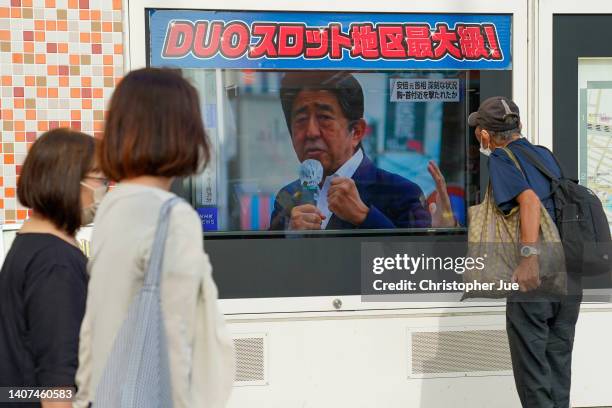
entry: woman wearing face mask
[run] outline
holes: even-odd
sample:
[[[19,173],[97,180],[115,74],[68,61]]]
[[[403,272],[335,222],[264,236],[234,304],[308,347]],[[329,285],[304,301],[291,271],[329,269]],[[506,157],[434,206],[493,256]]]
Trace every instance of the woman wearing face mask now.
[[[31,215],[19,231],[5,259],[0,276],[0,387],[45,387],[60,388],[73,387],[77,364],[79,330],[84,313],[87,287],[86,258],[79,248],[75,235],[80,226],[90,222],[91,210],[95,204],[94,190],[98,198],[106,191],[107,181],[94,167],[94,138],[68,129],[56,129],[43,134],[33,145],[23,165],[17,187],[18,197],[21,203],[32,210]],[[19,405],[25,407],[71,407],[70,402],[41,402]]]
[[[81,185],[90,191],[90,194],[85,194],[81,213],[82,219],[82,225],[89,225],[93,222],[97,209],[109,188],[109,181],[100,171],[96,171],[86,177],[84,181],[81,181]]]
[[[93,235],[87,305],[80,338],[79,365],[77,376],[78,393],[75,407],[95,406],[114,396],[98,395],[101,378],[107,378],[105,370],[118,333],[127,316],[129,307],[144,283],[161,206],[175,195],[169,191],[173,179],[202,171],[210,156],[210,147],[204,130],[197,91],[176,70],[148,68],[131,72],[119,83],[111,99],[103,138],[98,153],[98,161],[105,174],[117,184],[105,198],[97,213]],[[217,290],[212,278],[212,268],[204,249],[200,217],[188,203],[181,201],[173,207],[168,217],[168,228],[161,271],[160,296],[168,358],[171,390],[163,389],[164,395],[171,394],[172,408],[224,407],[232,387],[234,378],[234,358],[232,342],[217,304]]]

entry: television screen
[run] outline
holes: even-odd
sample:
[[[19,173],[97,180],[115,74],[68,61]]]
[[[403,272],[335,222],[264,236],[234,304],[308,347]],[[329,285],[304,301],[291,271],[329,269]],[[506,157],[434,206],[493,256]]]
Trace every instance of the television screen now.
[[[204,174],[192,180],[193,203],[202,218],[204,230],[210,232],[324,230],[349,230],[443,228],[465,225],[467,148],[465,135],[467,111],[466,90],[468,71],[403,71],[365,72],[338,70],[285,71],[184,69],[184,73],[200,91],[204,120],[214,151],[212,163]],[[450,204],[445,208],[435,201],[441,189],[436,189],[436,177],[443,175]]]

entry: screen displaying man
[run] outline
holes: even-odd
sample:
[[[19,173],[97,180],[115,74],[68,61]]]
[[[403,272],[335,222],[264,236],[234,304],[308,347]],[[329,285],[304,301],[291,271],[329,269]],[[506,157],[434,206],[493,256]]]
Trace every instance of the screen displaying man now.
[[[316,203],[305,199],[304,189],[299,180],[286,185],[277,193],[271,218],[270,230],[367,229],[396,228],[421,228],[434,226],[453,227],[455,223],[443,178],[436,165],[431,162],[428,169],[436,183],[438,201],[433,216],[427,208],[424,194],[418,185],[398,175],[378,168],[366,155],[360,143],[366,134],[367,123],[364,118],[364,95],[361,86],[352,74],[342,71],[288,72],[281,81],[280,97],[283,110],[297,157],[300,162],[310,159],[320,162],[323,169],[323,177],[319,185],[320,189]]]

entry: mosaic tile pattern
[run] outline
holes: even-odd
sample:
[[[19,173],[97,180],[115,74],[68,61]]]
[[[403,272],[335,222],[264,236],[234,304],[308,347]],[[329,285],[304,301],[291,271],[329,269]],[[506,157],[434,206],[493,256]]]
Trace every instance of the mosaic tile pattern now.
[[[42,132],[58,127],[71,127],[97,137],[101,135],[106,104],[116,83],[123,74],[122,0],[0,0],[0,222],[9,223],[19,222],[27,217],[27,210],[19,204],[16,198],[16,182],[24,159],[29,147]]]

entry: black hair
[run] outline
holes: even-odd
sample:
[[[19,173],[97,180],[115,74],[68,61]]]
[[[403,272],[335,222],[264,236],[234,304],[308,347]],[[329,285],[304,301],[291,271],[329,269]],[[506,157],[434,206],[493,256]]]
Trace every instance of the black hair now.
[[[356,79],[351,73],[344,71],[296,71],[286,73],[281,80],[280,96],[282,107],[289,132],[291,133],[291,114],[294,101],[300,92],[304,90],[321,90],[328,91],[335,95],[343,113],[351,125],[358,120],[363,118],[364,112],[364,97],[362,87]]]

